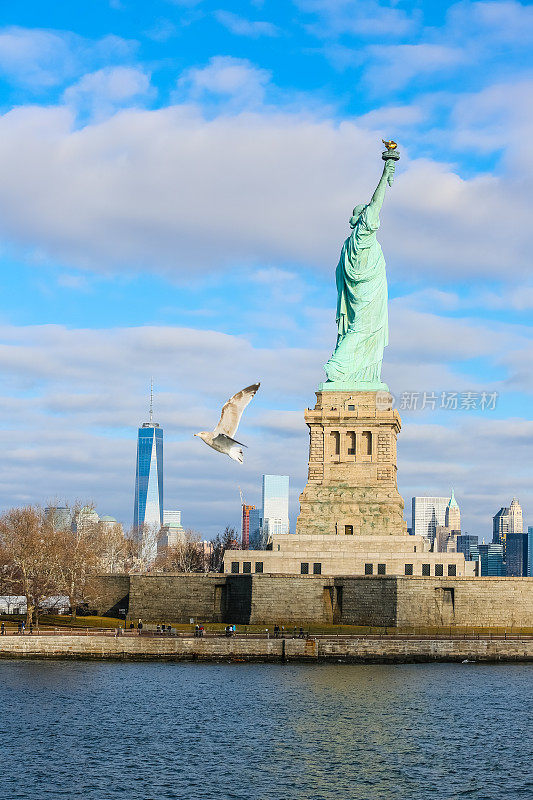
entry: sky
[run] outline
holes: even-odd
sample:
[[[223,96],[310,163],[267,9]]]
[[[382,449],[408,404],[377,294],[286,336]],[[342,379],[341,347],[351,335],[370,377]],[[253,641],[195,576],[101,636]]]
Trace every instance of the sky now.
[[[380,237],[387,263],[390,298],[390,339],[382,370],[404,421],[398,447],[398,480],[409,522],[412,495],[449,495],[452,485],[462,511],[463,530],[490,540],[492,516],[517,495],[527,524],[533,525],[532,446],[533,353],[531,320],[533,308],[531,194],[532,172],[533,5],[519,2],[380,2],[376,0],[151,0],[57,0],[53,3],[27,2],[3,5],[0,21],[0,350],[3,463],[0,509],[27,503],[91,501],[129,527],[132,520],[137,426],[147,420],[150,379],[155,379],[154,415],[165,434],[165,508],[182,509],[183,524],[210,538],[229,524],[239,526],[241,487],[247,503],[259,504],[262,473],[290,474],[292,528],[307,475],[308,436],[302,413],[310,406],[335,342],[335,268],[353,205],[369,201],[381,172],[381,138],[397,140],[402,157],[382,211]],[[222,404],[231,394],[258,379],[262,386],[242,421],[238,437],[248,445],[243,467],[204,446],[192,433],[214,427]]]

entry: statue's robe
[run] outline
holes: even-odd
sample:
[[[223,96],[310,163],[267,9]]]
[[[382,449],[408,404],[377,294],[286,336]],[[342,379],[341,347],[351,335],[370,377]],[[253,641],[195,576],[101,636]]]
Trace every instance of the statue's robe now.
[[[381,247],[376,238],[376,232],[379,227],[379,209],[370,202],[361,213],[350,236],[344,242],[336,272],[338,298],[336,315],[338,335],[335,351],[325,366],[328,380],[358,383],[379,383],[384,348],[388,343],[388,296],[385,261]]]

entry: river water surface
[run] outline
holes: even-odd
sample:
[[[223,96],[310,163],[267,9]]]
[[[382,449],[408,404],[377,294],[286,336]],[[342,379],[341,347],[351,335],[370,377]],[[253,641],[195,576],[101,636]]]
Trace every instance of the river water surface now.
[[[72,661],[0,661],[0,797],[10,800],[65,798],[72,800],[163,800],[167,798],[262,800],[497,800],[533,798],[531,724],[533,665],[275,665],[76,662]]]

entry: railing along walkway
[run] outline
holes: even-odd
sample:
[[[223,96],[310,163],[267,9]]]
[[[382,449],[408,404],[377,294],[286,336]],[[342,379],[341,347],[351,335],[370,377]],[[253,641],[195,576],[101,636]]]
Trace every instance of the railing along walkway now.
[[[140,633],[137,629],[81,627],[74,628],[62,627],[38,627],[31,632],[27,629],[22,633],[13,629],[6,629],[4,636],[89,636],[94,635],[112,637],[135,637],[164,639],[175,638],[206,638],[267,639],[315,639],[335,642],[340,644],[344,642],[352,642],[359,639],[393,640],[419,640],[423,641],[438,640],[533,640],[533,634],[514,629],[495,632],[489,631],[472,631],[458,632],[453,630],[434,632],[408,632],[389,629],[381,632],[327,633],[316,633],[306,630],[302,632],[286,631],[277,635],[270,631],[243,632],[239,631],[228,636],[224,631],[204,631],[203,635],[195,636],[195,632],[172,629],[172,632],[159,632],[149,629],[143,629]]]

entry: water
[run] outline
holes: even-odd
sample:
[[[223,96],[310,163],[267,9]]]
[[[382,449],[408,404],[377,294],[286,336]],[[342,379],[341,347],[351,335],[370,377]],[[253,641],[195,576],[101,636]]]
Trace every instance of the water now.
[[[531,723],[533,665],[262,665],[13,661],[1,661],[0,666],[1,751],[0,768],[1,797],[7,800],[77,799],[90,800],[162,800],[168,798],[263,800],[493,800],[533,798]]]

